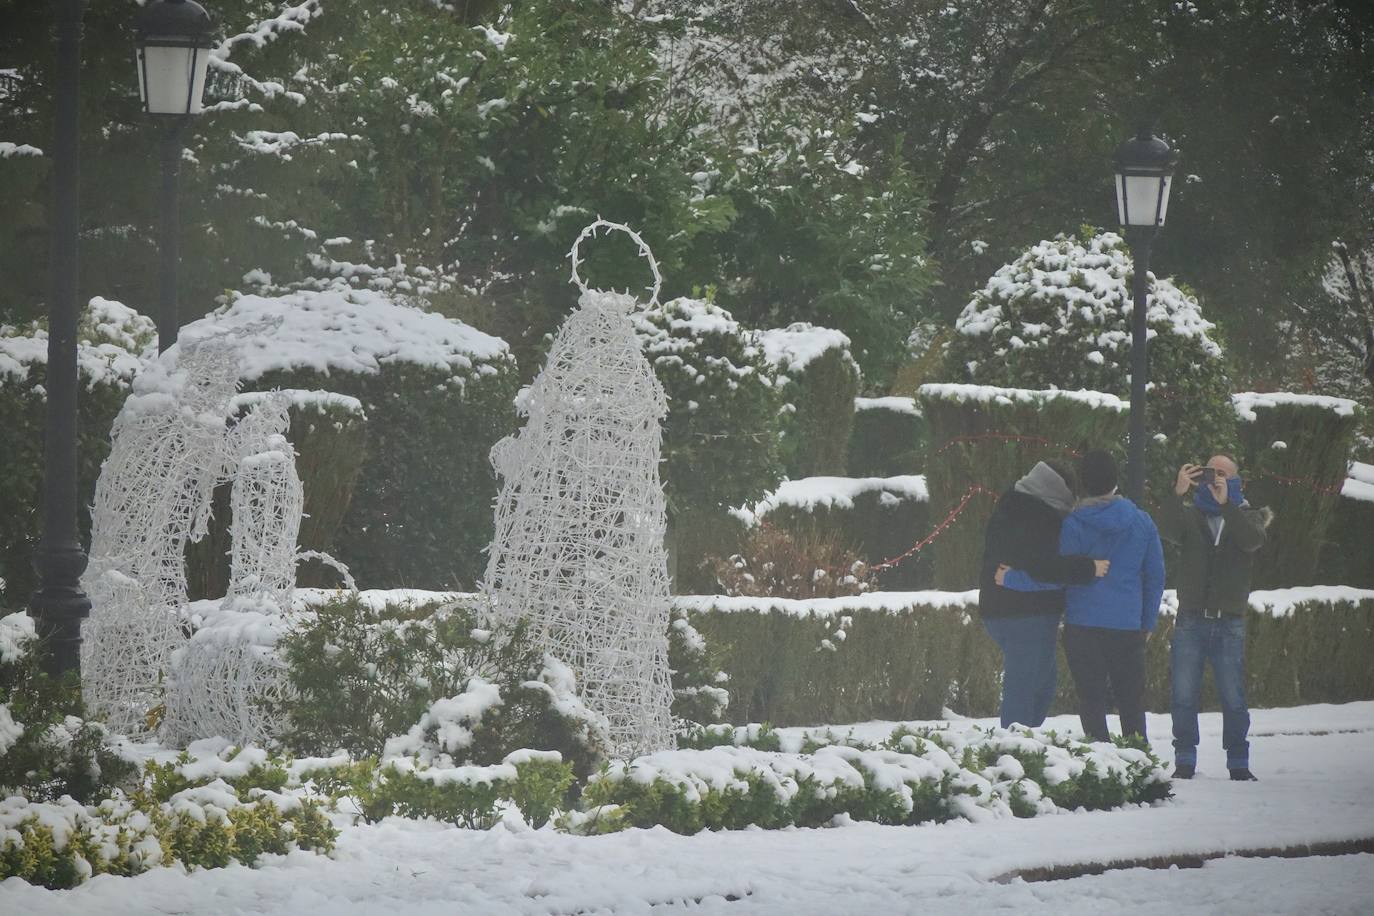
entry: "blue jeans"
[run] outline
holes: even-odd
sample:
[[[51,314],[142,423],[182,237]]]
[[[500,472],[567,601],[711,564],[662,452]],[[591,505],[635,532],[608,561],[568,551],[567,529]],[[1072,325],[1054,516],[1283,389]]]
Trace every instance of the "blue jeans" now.
[[[1205,663],[1210,662],[1223,710],[1223,746],[1226,752],[1228,769],[1249,768],[1249,744],[1247,738],[1250,720],[1246,699],[1244,663],[1246,627],[1243,615],[1208,619],[1196,613],[1178,613],[1171,646],[1172,708],[1173,743],[1176,763],[1196,766],[1199,737],[1198,716]]]
[[[1036,728],[1042,725],[1055,696],[1057,681],[1056,647],[1059,619],[1058,615],[1029,615],[1005,617],[983,617],[984,627],[1004,654],[1004,669],[1000,717],[1002,727],[1008,727],[1014,723]]]

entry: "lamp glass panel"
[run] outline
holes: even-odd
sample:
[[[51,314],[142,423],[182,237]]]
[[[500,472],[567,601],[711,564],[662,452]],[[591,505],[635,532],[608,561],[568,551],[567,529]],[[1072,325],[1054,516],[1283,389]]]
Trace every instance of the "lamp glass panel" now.
[[[206,76],[208,54],[205,48],[154,45],[143,47],[144,62],[140,69],[140,88],[147,112],[154,114],[199,114],[202,110],[202,98]],[[188,106],[188,88],[190,97]]]
[[[1159,203],[1158,225],[1162,226],[1165,222],[1171,187],[1172,176],[1166,174],[1163,178],[1162,196]]]
[[[1125,174],[1118,179],[1125,185],[1125,211],[1122,224],[1134,226],[1158,226],[1157,214],[1159,198],[1161,175],[1155,173],[1146,175],[1138,175]]]

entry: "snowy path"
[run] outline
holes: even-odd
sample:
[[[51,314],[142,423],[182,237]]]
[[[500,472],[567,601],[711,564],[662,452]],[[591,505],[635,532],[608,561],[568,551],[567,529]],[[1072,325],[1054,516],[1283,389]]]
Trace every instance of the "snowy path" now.
[[[258,912],[304,914],[565,914],[678,912],[772,914],[851,913],[974,913],[1002,910],[1065,913],[1363,913],[1374,907],[1374,854],[1298,859],[1225,859],[1187,870],[1122,870],[1065,881],[999,883],[993,879],[1021,869],[1227,850],[1263,848],[1374,837],[1374,703],[1256,711],[1252,757],[1260,784],[1232,784],[1226,777],[1219,742],[1220,716],[1204,715],[1199,779],[1177,784],[1175,800],[1155,807],[975,824],[899,827],[854,824],[837,829],[735,832],[684,837],[659,829],[589,839],[501,828],[483,834],[401,821],[345,830],[333,860],[299,852],[252,870],[239,867],[187,875],[165,868],[134,879],[98,878],[73,892],[46,892],[13,880],[0,884],[0,912],[41,914],[225,914]],[[1168,717],[1150,717],[1155,746],[1168,757]],[[891,724],[855,727],[886,734]],[[1066,717],[1050,724],[1065,730],[1073,721]]]

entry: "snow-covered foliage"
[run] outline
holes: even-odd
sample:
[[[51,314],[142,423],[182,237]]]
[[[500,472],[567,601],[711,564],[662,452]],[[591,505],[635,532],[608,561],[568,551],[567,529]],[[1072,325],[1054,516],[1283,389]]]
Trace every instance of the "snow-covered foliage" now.
[[[756,524],[774,510],[783,507],[809,513],[819,508],[853,509],[856,498],[864,494],[876,493],[881,504],[890,505],[905,501],[926,502],[929,498],[924,475],[901,475],[887,478],[869,477],[814,477],[785,481],[756,505],[736,510],[735,514],[748,524]]]
[[[77,337],[77,361],[79,377],[87,390],[103,385],[127,388],[137,373],[155,353],[156,330],[151,320],[121,303],[97,296],[92,298],[80,316]],[[0,384],[10,385],[26,381],[35,367],[47,367],[48,335],[45,322],[36,321],[24,327],[0,324]],[[42,387],[35,391],[42,397]]]
[[[1360,406],[1353,399],[1327,396],[1299,394],[1284,392],[1242,392],[1231,395],[1237,418],[1244,422],[1254,422],[1257,418],[1256,408],[1274,408],[1283,405],[1320,408],[1330,410],[1338,416],[1352,416]]]
[[[782,452],[787,473],[793,477],[845,473],[854,411],[854,400],[860,388],[862,373],[850,350],[850,338],[838,331],[799,321],[784,328],[765,330],[756,334],[765,359],[772,368],[782,405]]]

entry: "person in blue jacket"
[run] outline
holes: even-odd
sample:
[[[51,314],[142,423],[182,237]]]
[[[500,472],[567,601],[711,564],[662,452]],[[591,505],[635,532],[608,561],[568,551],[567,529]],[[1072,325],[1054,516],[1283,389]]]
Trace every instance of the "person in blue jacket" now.
[[[1164,586],[1164,559],[1158,530],[1148,514],[1117,493],[1117,468],[1109,452],[1094,449],[1081,456],[1078,472],[1081,486],[1086,495],[1061,525],[1060,554],[1101,557],[1111,561],[1107,575],[1091,583],[1067,588],[1063,646],[1077,693],[1082,730],[1091,741],[1110,740],[1106,719],[1109,693],[1116,700],[1123,734],[1146,736],[1144,701],[1145,677],[1145,642],[1156,623]],[[1037,582],[1021,570],[998,569],[999,584],[1018,591],[1057,587]]]

